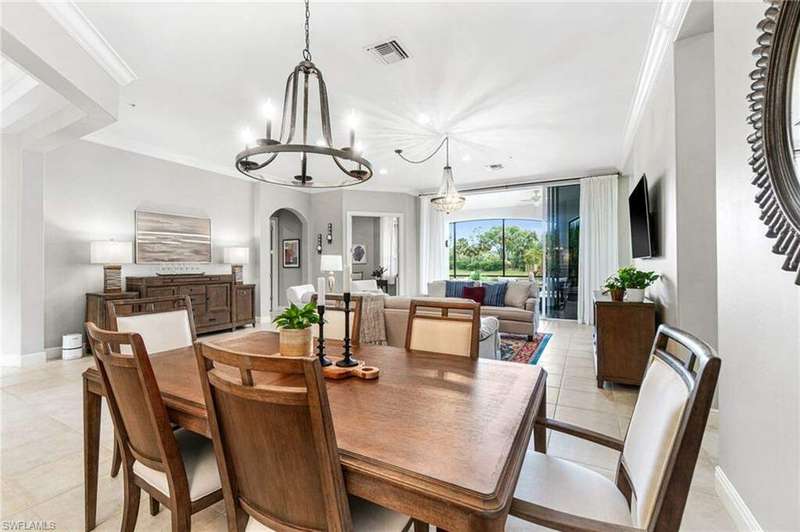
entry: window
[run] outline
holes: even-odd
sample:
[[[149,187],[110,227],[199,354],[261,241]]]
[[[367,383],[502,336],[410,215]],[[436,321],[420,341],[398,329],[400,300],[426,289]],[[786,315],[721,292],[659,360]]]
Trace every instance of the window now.
[[[543,257],[543,239],[544,223],[538,220],[516,219],[488,219],[486,220],[469,220],[450,223],[449,233],[450,259],[449,273],[451,278],[477,276],[482,278],[499,277],[528,277],[531,272],[537,275],[541,273]]]

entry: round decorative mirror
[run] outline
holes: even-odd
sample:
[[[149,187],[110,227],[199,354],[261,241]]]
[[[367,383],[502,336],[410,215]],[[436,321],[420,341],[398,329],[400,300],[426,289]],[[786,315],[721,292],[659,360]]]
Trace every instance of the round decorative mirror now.
[[[753,154],[750,163],[755,174],[753,182],[759,189],[755,199],[761,209],[761,218],[768,227],[767,236],[776,240],[772,251],[785,257],[783,270],[796,272],[800,263],[800,69],[797,58],[800,47],[800,1],[770,2],[758,29],[760,33],[754,53],[757,68],[750,74],[752,91],[748,98],[751,112],[749,119],[755,130],[748,138]],[[800,285],[800,274],[795,282]]]

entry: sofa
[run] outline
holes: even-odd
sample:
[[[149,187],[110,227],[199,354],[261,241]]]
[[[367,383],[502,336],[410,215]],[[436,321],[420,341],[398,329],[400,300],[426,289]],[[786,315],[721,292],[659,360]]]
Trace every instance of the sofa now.
[[[509,283],[504,302],[504,306],[481,306],[481,317],[493,316],[499,320],[501,333],[524,335],[530,338],[537,333],[539,325],[539,298],[538,287],[536,283],[527,279],[499,279],[499,281]],[[446,287],[446,280],[428,282],[428,297],[445,297]]]

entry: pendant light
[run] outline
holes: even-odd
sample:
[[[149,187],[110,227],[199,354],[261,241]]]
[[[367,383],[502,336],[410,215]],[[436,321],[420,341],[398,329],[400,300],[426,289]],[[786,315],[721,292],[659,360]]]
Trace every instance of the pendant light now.
[[[242,135],[246,148],[236,155],[235,166],[238,171],[254,180],[286,186],[309,188],[332,188],[356,185],[368,180],[373,176],[372,164],[362,156],[355,139],[355,117],[351,113],[349,141],[349,147],[334,148],[327,91],[321,70],[312,62],[309,31],[310,10],[308,0],[305,0],[305,47],[303,51],[303,60],[290,73],[286,83],[280,132],[276,139],[272,139],[273,111],[270,101],[262,107],[262,112],[266,121],[264,138],[257,138],[248,130]],[[282,153],[299,154],[299,171],[297,175],[283,177],[269,173],[264,169]],[[319,97],[319,115],[312,123],[320,123],[322,139],[309,139],[309,86],[317,85]],[[325,160],[329,158],[333,161],[330,170],[313,176],[309,172],[310,160]],[[300,112],[302,129],[298,131],[297,122]],[[298,113],[298,105],[302,106]]]
[[[452,167],[449,162],[449,136],[445,136],[443,140],[431,154],[424,158],[416,161],[406,158],[402,153],[401,149],[394,150],[403,160],[412,164],[420,164],[425,162],[430,159],[444,147],[446,152],[446,163],[443,169],[442,180],[438,193],[431,200],[431,204],[434,209],[450,214],[463,208],[465,204],[465,200],[464,196],[460,195],[455,185]]]

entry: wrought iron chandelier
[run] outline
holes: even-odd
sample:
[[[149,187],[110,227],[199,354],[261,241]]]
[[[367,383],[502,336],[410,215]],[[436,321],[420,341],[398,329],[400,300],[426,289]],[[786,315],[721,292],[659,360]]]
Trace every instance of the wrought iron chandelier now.
[[[238,171],[256,180],[280,185],[310,188],[332,188],[356,185],[368,180],[373,176],[372,164],[363,157],[355,141],[354,123],[350,123],[349,147],[334,148],[327,91],[321,70],[313,63],[310,48],[309,23],[310,16],[309,1],[305,0],[305,46],[302,60],[289,75],[286,83],[280,132],[277,139],[272,139],[272,112],[270,103],[265,104],[263,111],[266,119],[265,138],[255,138],[247,131],[242,135],[246,148],[237,154],[235,164]],[[298,175],[283,177],[272,175],[263,170],[282,153],[300,153],[300,171]],[[318,89],[321,132],[322,137],[314,144],[309,144],[309,86],[315,81]],[[329,170],[313,176],[309,174],[310,160],[318,161],[329,156],[335,165],[329,165]],[[296,141],[298,110],[298,91],[301,87],[302,123],[301,144]],[[322,156],[309,159],[309,154]]]
[[[442,182],[438,192],[431,200],[431,204],[434,209],[450,214],[464,207],[465,202],[465,198],[459,194],[454,181],[453,171],[449,161],[449,136],[446,136],[431,154],[424,158],[419,160],[412,160],[405,157],[402,153],[403,150],[397,148],[395,151],[403,160],[412,164],[420,164],[426,162],[439,152],[444,145],[446,154],[446,163],[443,169]]]

